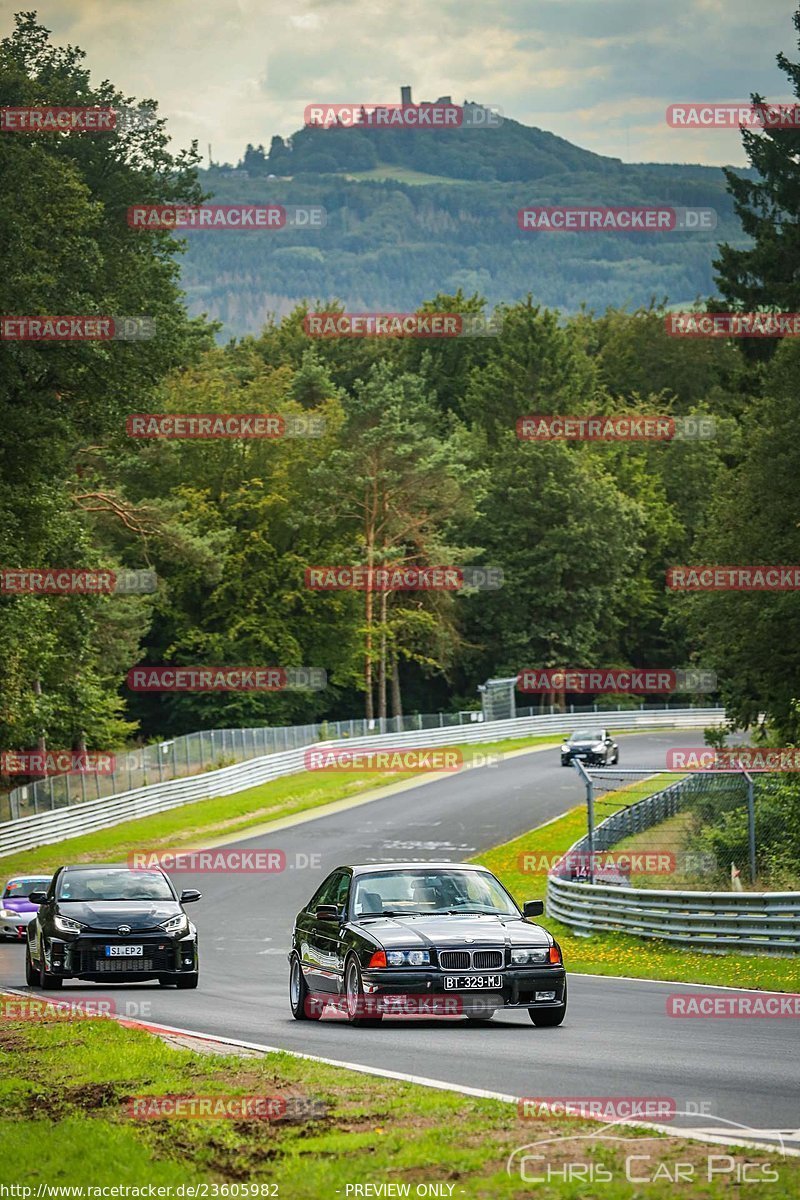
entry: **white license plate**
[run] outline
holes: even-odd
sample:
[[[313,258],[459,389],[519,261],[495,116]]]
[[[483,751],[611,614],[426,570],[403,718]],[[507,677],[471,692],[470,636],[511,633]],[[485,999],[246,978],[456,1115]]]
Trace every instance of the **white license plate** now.
[[[457,990],[500,989],[502,985],[502,976],[498,974],[492,975],[462,976],[444,976],[444,990]]]
[[[143,945],[135,945],[122,944],[118,945],[106,945],[105,950],[106,957],[139,957],[143,956]]]

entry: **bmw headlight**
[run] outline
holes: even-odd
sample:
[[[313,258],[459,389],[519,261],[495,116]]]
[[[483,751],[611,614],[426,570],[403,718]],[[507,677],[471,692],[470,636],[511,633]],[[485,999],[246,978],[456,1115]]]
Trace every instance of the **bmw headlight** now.
[[[56,929],[64,933],[80,933],[86,926],[68,917],[61,915],[54,916],[54,924]]]
[[[562,753],[567,752],[570,750],[570,746],[566,743],[565,743],[561,745],[561,749]]]
[[[516,949],[512,950],[511,957],[512,965],[518,966],[525,965],[543,963],[548,961],[548,952],[547,948],[539,948],[537,949]]]
[[[604,749],[604,742],[598,742],[592,746],[592,752],[598,752]]]
[[[189,927],[188,919],[184,913],[181,913],[169,918],[160,924],[161,929],[168,933],[180,933],[187,932]]]
[[[0,919],[5,920],[12,920],[16,918],[18,914],[12,911],[7,910],[0,906]]]
[[[413,966],[417,966],[430,965],[430,955],[429,951],[415,950],[409,951],[388,951],[386,957],[388,966],[398,967],[406,965]]]

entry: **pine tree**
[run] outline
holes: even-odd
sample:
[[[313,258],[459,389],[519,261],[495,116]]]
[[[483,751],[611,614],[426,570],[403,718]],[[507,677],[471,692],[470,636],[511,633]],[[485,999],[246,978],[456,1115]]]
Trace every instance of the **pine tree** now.
[[[743,178],[730,169],[725,170],[729,190],[744,232],[754,240],[750,249],[735,249],[727,244],[720,245],[720,257],[714,262],[719,288],[733,307],[749,311],[765,307],[783,311],[800,311],[800,127],[768,128],[758,132],[742,130],[742,141],[750,163],[760,176],[756,179]],[[795,96],[800,100],[800,63],[791,63],[783,53],[778,53],[777,61],[792,83]],[[761,95],[752,94],[753,107],[767,104]],[[800,35],[800,12],[799,8],[792,19]]]

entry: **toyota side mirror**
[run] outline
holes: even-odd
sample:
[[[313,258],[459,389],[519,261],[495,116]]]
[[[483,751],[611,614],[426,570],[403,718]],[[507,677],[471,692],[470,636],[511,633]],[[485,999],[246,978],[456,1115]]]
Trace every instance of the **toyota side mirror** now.
[[[30,902],[41,905],[47,901],[47,892],[43,890],[34,890],[27,895]]]
[[[180,894],[180,904],[195,902],[202,898],[202,893],[195,889],[183,889]]]
[[[339,908],[335,905],[327,904],[317,905],[315,913],[317,920],[324,921],[339,921],[340,915]]]
[[[523,903],[523,914],[525,918],[540,916],[544,914],[544,902],[540,900],[534,900]]]

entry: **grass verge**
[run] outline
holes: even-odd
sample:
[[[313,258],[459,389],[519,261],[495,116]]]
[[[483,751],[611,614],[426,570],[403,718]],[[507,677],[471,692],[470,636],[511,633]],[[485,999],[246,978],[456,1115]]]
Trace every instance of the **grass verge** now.
[[[6,878],[19,874],[52,871],[66,859],[73,862],[123,861],[129,851],[151,847],[162,849],[199,848],[206,842],[229,837],[231,841],[254,826],[293,815],[396,783],[414,779],[418,772],[377,772],[351,773],[306,771],[282,777],[232,795],[194,802],[159,814],[123,823],[57,844],[44,846],[0,858],[0,875]],[[559,740],[551,735],[458,746],[467,762],[482,754],[501,754],[539,745],[557,745]],[[440,751],[455,747],[435,747]]]
[[[28,1186],[34,1196],[39,1184],[84,1187],[124,1186],[169,1188],[162,1196],[180,1196],[179,1185],[209,1184],[208,1196],[276,1195],[286,1200],[318,1200],[322,1197],[354,1195],[352,1184],[373,1185],[364,1195],[381,1195],[380,1184],[396,1186],[383,1194],[459,1196],[491,1200],[537,1195],[546,1200],[569,1200],[597,1192],[581,1181],[564,1182],[564,1163],[601,1165],[613,1177],[602,1185],[604,1200],[630,1200],[645,1193],[626,1179],[625,1157],[638,1154],[634,1174],[654,1178],[645,1189],[648,1197],[720,1200],[731,1191],[737,1163],[772,1164],[777,1180],[736,1186],[736,1196],[788,1200],[800,1193],[800,1162],[753,1149],[737,1152],[627,1128],[612,1131],[631,1141],[563,1140],[581,1134],[597,1134],[597,1123],[548,1115],[522,1118],[514,1105],[364,1075],[281,1054],[247,1057],[209,1055],[172,1047],[153,1035],[106,1020],[3,1021],[0,1031],[0,1137],[6,1153],[0,1158],[0,1183]],[[142,1096],[280,1097],[288,1104],[283,1119],[269,1120],[167,1118],[136,1120],[129,1114],[132,1099]],[[560,1171],[548,1185],[533,1184],[505,1171],[508,1155],[519,1148],[549,1137],[557,1141],[531,1151],[546,1154],[535,1172]],[[709,1153],[730,1155],[730,1170],[707,1181]],[[559,1033],[531,1028],[519,1033],[535,1040]],[[678,1163],[683,1164],[684,1182],[671,1182]]]
[[[707,953],[674,946],[667,942],[614,933],[597,933],[589,937],[577,936],[559,921],[546,916],[544,923],[561,945],[568,970],[575,972],[761,989],[771,991],[800,992],[800,958],[762,956],[755,954]],[[474,861],[482,863],[495,873],[518,900],[546,899],[547,871],[524,869],[524,855],[555,857],[563,853],[586,832],[586,809],[580,806],[551,822],[476,856]],[[624,788],[608,796],[598,817],[609,815],[615,800],[621,805],[630,789]],[[642,799],[642,783],[636,782],[636,799]],[[657,778],[651,781],[651,791],[663,785]]]

